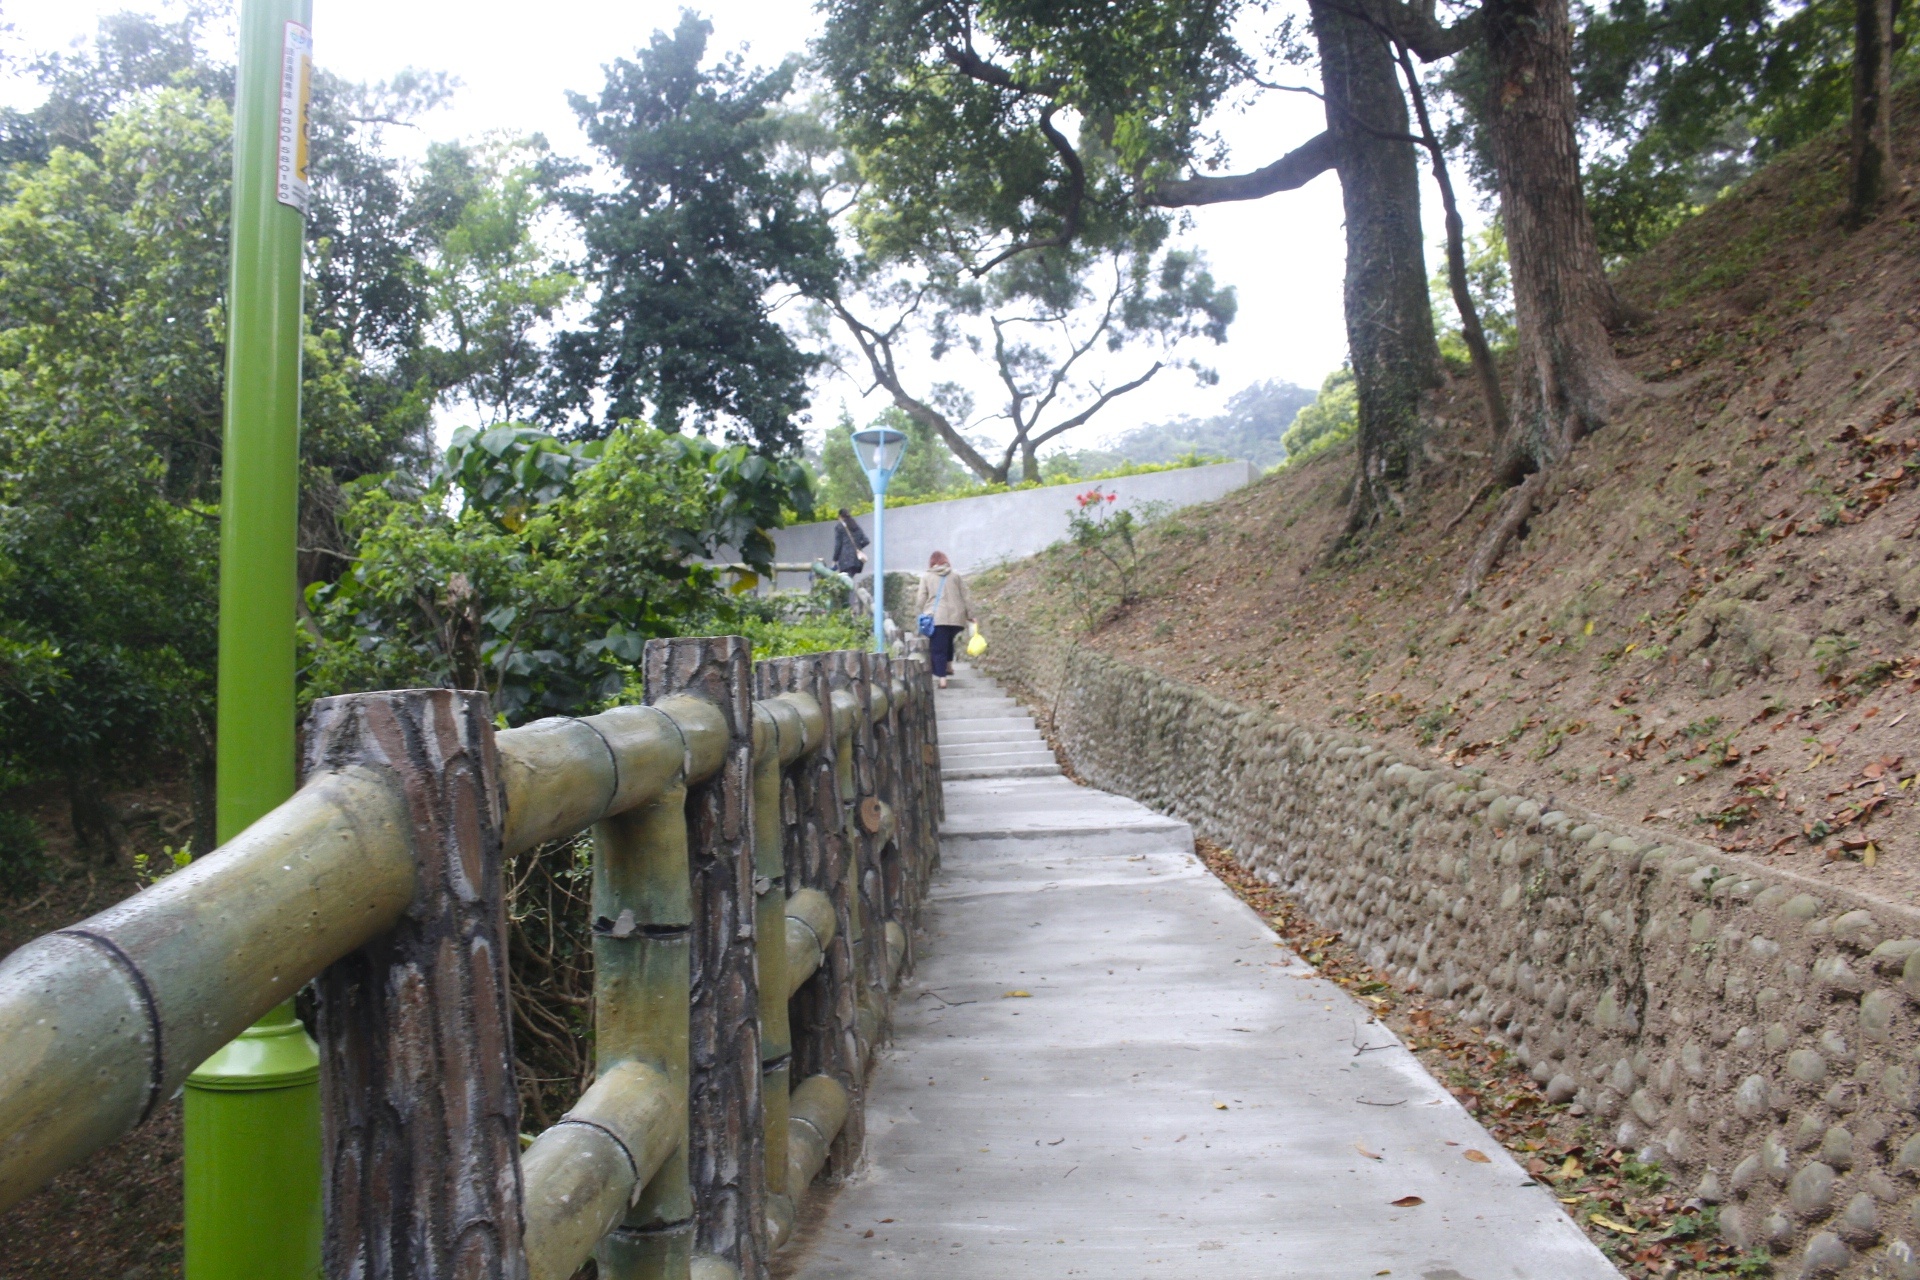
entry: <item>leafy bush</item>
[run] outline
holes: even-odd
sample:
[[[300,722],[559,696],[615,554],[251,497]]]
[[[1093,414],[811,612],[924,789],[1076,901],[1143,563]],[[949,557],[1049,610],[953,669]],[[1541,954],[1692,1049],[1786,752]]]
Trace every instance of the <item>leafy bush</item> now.
[[[457,435],[436,484],[421,492],[394,480],[356,485],[342,519],[356,553],[352,568],[336,583],[315,583],[306,594],[315,625],[307,640],[304,696],[414,685],[485,689],[508,722],[549,714],[576,714],[634,696],[643,644],[650,638],[734,628],[744,604],[724,588],[719,571],[697,560],[733,546],[747,563],[770,569],[772,543],[765,533],[788,507],[811,511],[805,473],[793,462],[768,460],[745,449],[631,424],[590,445],[566,445],[530,427],[511,425]]]
[[[10,810],[0,810],[0,894],[20,898],[37,888],[50,875],[51,867],[35,825],[29,817]]]
[[[1138,599],[1139,550],[1136,537],[1140,527],[1163,513],[1166,504],[1142,504],[1138,509],[1117,509],[1117,495],[1103,492],[1096,486],[1076,496],[1075,506],[1069,513],[1069,533],[1058,562],[1068,595],[1087,630],[1093,631],[1115,611]]]

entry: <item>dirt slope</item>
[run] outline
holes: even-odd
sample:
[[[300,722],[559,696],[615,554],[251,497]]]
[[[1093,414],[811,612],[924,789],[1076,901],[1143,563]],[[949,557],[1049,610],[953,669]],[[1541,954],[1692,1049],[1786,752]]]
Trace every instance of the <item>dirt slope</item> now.
[[[1139,602],[1116,612],[1080,641],[1304,722],[1338,725],[1485,770],[1514,789],[1549,795],[1820,873],[1904,902],[1920,898],[1920,714],[1920,231],[1920,196],[1910,189],[1867,229],[1848,234],[1838,224],[1845,154],[1836,135],[1782,159],[1623,271],[1621,290],[1654,316],[1621,350],[1650,393],[1561,466],[1526,536],[1467,606],[1450,608],[1461,570],[1491,516],[1493,499],[1447,529],[1482,482],[1488,442],[1464,378],[1438,412],[1431,472],[1406,521],[1330,564],[1325,554],[1342,521],[1351,457],[1345,450],[1164,521],[1144,539]],[[1076,631],[1058,551],[980,578],[986,612]],[[1901,153],[1920,156],[1920,93],[1903,94]]]

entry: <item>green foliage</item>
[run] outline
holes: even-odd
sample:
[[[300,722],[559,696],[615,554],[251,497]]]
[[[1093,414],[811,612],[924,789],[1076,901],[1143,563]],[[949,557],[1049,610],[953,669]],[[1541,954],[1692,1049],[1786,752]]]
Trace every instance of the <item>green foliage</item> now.
[[[1358,400],[1353,374],[1350,368],[1344,366],[1327,376],[1315,401],[1301,409],[1283,438],[1289,465],[1302,462],[1352,438],[1357,430]]]
[[[79,818],[99,786],[147,775],[161,750],[193,750],[205,742],[211,715],[214,528],[211,509],[219,433],[221,288],[225,269],[224,198],[230,128],[225,107],[185,88],[136,96],[90,135],[91,150],[55,147],[43,165],[18,164],[0,184],[0,442],[0,773],[22,779],[65,778]],[[77,820],[83,842],[102,832]]]
[[[202,28],[216,21],[221,11],[211,4],[190,3],[178,20],[168,23],[146,14],[127,11],[108,15],[99,21],[92,47],[31,56],[21,70],[29,71],[47,90],[45,102],[33,109],[0,108],[0,164],[46,164],[57,146],[93,154],[99,126],[142,91],[169,86],[191,90],[220,101],[230,100],[233,88],[232,68],[207,64],[200,51]]]
[[[848,613],[845,589],[836,584],[819,580],[805,596],[788,593],[764,598],[748,598],[741,601],[739,613],[733,624],[734,632],[751,640],[755,660],[802,654],[866,648],[871,642],[871,630]]]
[[[1010,244],[1072,239],[1103,249],[1115,248],[1164,218],[1133,200],[1131,176],[1177,170],[1206,146],[1204,119],[1240,79],[1248,60],[1229,30],[1242,5],[1226,0],[973,0],[933,7],[907,0],[830,0],[818,50],[866,184],[860,209],[860,235],[880,257],[911,256],[952,229],[951,252],[975,268]],[[1065,118],[1082,122],[1070,159]]]
[[[1511,348],[1517,333],[1512,297],[1508,248],[1503,228],[1497,220],[1465,239],[1468,288],[1488,343],[1496,356]],[[1430,278],[1430,293],[1442,357],[1459,366],[1470,366],[1471,356],[1466,344],[1445,263]]]
[[[571,492],[576,476],[597,460],[605,448],[601,442],[563,442],[543,430],[522,424],[509,423],[483,430],[469,427],[454,431],[439,471],[439,478],[459,486],[468,507],[491,513],[506,530],[517,531],[534,507],[545,505]]]
[[[1092,632],[1116,612],[1138,599],[1139,548],[1136,537],[1141,527],[1165,511],[1164,504],[1145,504],[1139,509],[1118,509],[1116,496],[1095,487],[1077,495],[1069,514],[1069,536],[1056,555],[1053,568],[1085,630]]]
[[[552,200],[544,184],[550,163],[543,144],[519,142],[472,149],[455,145],[437,146],[429,153],[427,191],[437,186],[457,194],[458,214],[440,237],[428,279],[428,303],[438,348],[432,361],[434,383],[465,402],[482,425],[525,419],[537,409],[547,367],[542,331],[581,290],[579,277],[556,264],[542,246],[536,231]]]
[[[522,425],[465,433],[448,455],[441,484],[420,492],[397,481],[357,485],[343,518],[357,557],[341,580],[307,588],[317,633],[307,643],[303,696],[414,685],[485,688],[506,720],[582,712],[628,697],[646,640],[702,628],[728,629],[741,611],[716,571],[689,557],[711,557],[726,545],[765,567],[772,549],[765,532],[787,508],[811,509],[804,474],[797,464],[638,425],[622,426],[593,446],[567,446]],[[456,485],[464,501],[452,510],[451,493]]]
[[[963,3],[931,8],[901,0],[835,0],[816,51],[834,92],[834,119],[859,179],[845,190],[859,255],[848,275],[868,305],[894,315],[863,330],[848,310],[854,286],[833,302],[883,384],[898,379],[894,346],[905,335],[926,339],[933,360],[964,352],[988,360],[1008,396],[998,409],[1013,431],[998,460],[967,458],[979,479],[1001,482],[1037,469],[1036,451],[1169,367],[1188,367],[1205,383],[1215,375],[1174,348],[1190,338],[1222,342],[1237,309],[1236,295],[1214,279],[1197,253],[1170,246],[1171,217],[1134,195],[1140,173],[1169,163],[1193,141],[1201,118],[1240,73],[1226,25],[1236,5],[1134,0],[1096,5]],[[1082,362],[1090,351],[1113,355],[1134,346],[1157,347],[1163,357],[1134,376],[1089,376]]]
[[[769,72],[747,70],[737,56],[705,64],[711,24],[688,12],[672,36],[659,32],[635,60],[615,59],[598,99],[572,98],[589,138],[619,177],[614,190],[575,185],[560,198],[578,220],[585,248],[584,277],[596,290],[588,327],[561,335],[549,412],[579,416],[595,431],[594,397],[603,392],[607,404],[599,424],[644,416],[673,431],[688,421],[704,429],[715,425],[774,454],[793,450],[808,400],[807,383],[820,358],[801,349],[774,313],[777,289],[819,298],[832,294],[841,265],[832,225],[810,196],[810,176],[776,162],[785,125],[777,109],[792,87],[797,66],[791,61]]]
[[[889,427],[907,434],[908,444],[887,491],[889,506],[944,498],[967,485],[967,473],[937,432],[891,405],[867,425]],[[842,507],[872,509],[871,487],[860,466],[850,437],[855,427],[851,417],[843,413],[840,421],[826,432],[821,449],[822,486],[817,501],[828,513]]]
[[[0,894],[12,897],[20,897],[35,890],[50,874],[51,866],[46,856],[43,843],[32,820],[25,815],[11,810],[0,809]]]
[[[1802,0],[1772,7],[1747,0],[1653,0],[1649,3],[1609,6],[1587,13],[1576,38],[1576,67],[1582,111],[1590,130],[1587,171],[1590,202],[1603,251],[1614,257],[1635,253],[1763,163],[1845,118],[1850,106],[1854,6],[1847,0]],[[1912,5],[1897,6],[1895,79],[1920,65],[1919,20]]]

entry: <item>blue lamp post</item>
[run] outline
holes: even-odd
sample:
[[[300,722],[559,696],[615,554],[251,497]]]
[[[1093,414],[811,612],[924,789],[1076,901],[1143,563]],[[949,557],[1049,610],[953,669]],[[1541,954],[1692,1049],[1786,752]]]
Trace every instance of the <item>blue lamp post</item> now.
[[[868,479],[875,498],[874,553],[873,557],[874,603],[874,635],[875,653],[887,652],[884,628],[885,592],[884,544],[884,506],[887,487],[904,454],[908,439],[904,432],[889,427],[871,427],[851,434],[856,456]]]

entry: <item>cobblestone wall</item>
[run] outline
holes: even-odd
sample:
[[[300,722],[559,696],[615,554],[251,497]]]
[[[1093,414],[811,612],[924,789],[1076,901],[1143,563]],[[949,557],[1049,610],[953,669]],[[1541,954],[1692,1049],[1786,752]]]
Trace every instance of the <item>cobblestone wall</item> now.
[[[1554,1100],[1581,1104],[1629,1147],[1666,1167],[1680,1190],[1719,1205],[1722,1230],[1735,1245],[1778,1254],[1775,1275],[1920,1276],[1920,912],[1863,899],[1827,884],[1586,811],[1556,810],[1493,786],[1480,770],[1439,767],[1339,732],[1304,727],[1089,651],[1069,648],[993,620],[987,666],[1045,703],[1075,769],[1088,781],[1183,818],[1301,901],[1321,924],[1339,928],[1377,968],[1442,1000],[1462,1018],[1504,1039]]]

